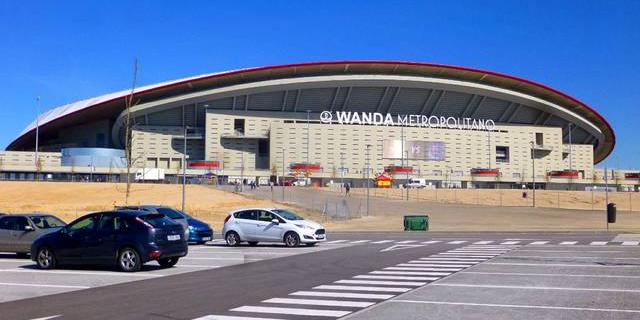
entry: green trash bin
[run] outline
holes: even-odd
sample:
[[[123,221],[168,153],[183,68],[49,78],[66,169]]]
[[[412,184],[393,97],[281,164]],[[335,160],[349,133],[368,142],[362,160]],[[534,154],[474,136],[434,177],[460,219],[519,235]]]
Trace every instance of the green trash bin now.
[[[428,231],[429,225],[429,215],[404,215],[404,231]]]

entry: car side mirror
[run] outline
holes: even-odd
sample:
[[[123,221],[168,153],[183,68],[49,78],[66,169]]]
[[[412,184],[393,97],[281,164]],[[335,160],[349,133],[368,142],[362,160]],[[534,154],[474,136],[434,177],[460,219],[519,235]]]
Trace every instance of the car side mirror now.
[[[274,219],[271,220],[272,223],[278,225],[279,224],[279,220],[274,218]]]
[[[34,231],[34,228],[30,225],[26,225],[24,228],[25,231]]]

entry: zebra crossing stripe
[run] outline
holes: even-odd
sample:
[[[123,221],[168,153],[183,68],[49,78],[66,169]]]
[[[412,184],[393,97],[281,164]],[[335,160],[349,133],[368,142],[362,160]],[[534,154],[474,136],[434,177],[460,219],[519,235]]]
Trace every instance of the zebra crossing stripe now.
[[[422,244],[433,244],[442,242],[443,241],[435,240],[429,240],[431,241],[426,241],[420,243]]]
[[[464,268],[460,268],[456,267],[454,268],[451,266],[430,267],[422,266],[418,267],[387,267],[383,269],[386,270],[408,271],[425,271],[446,272],[456,272],[461,270]]]
[[[285,298],[273,298],[262,301],[264,303],[292,304],[297,305],[329,306],[346,307],[365,308],[375,304],[375,302],[363,301],[355,301],[333,300],[309,299]]]
[[[356,240],[358,241],[353,241],[349,243],[354,244],[365,243],[370,241],[372,240]]]
[[[520,243],[520,241],[504,241],[506,242],[502,242],[501,245],[515,245]]]
[[[395,296],[390,294],[375,294],[359,293],[339,292],[317,291],[299,291],[289,294],[295,296],[308,296],[321,297],[344,298],[367,299],[371,299],[386,300],[391,298]]]
[[[631,245],[635,246],[639,244],[640,242],[636,241],[625,241],[620,245],[627,246]]]
[[[255,317],[237,316],[215,315],[209,315],[205,316],[193,319],[194,320],[282,320],[284,319],[269,318]]]
[[[548,243],[550,241],[535,241],[531,243],[529,244],[531,245],[543,245]]]
[[[454,241],[446,242],[449,244],[460,244],[465,243],[468,241],[464,241],[460,240],[461,241]]]
[[[384,292],[390,292],[403,293],[412,290],[412,288],[398,287],[386,287],[364,286],[354,286],[332,285],[320,285],[313,288],[319,290],[332,290],[355,291],[361,291]]]
[[[424,261],[435,260],[439,260],[458,261],[463,261],[480,262],[485,261],[488,259],[480,258],[458,258],[444,257],[440,258],[436,257],[427,257],[423,258],[420,258],[420,260]]]
[[[380,274],[385,275],[383,274],[392,275],[408,275],[427,276],[446,276],[452,274],[452,272],[422,272],[416,271],[418,272],[406,271],[373,271],[369,273],[372,274]]]
[[[425,282],[409,281],[392,281],[372,280],[338,280],[333,283],[340,284],[348,284],[371,285],[382,285],[403,286],[422,286],[426,284]]]
[[[335,310],[310,309],[304,308],[291,308],[273,307],[251,306],[243,306],[236,308],[232,309],[229,311],[244,312],[264,313],[275,314],[300,315],[307,316],[311,316],[336,317],[342,317],[352,312],[351,311]]]
[[[416,242],[418,241],[412,240],[405,240],[407,241],[402,241],[396,243],[398,244],[407,244]]]
[[[373,244],[380,244],[392,242],[395,240],[383,240],[379,241],[371,242]]]
[[[334,241],[325,242],[328,244],[342,243],[348,241],[346,240],[332,240]]]
[[[591,245],[605,245],[609,242],[603,241],[594,241],[589,244]]]
[[[418,281],[434,281],[440,279],[440,277],[431,277],[409,276],[395,276],[375,275],[357,275],[359,276],[355,276],[352,278],[359,279],[382,280],[397,280]]]
[[[463,263],[474,264],[482,262],[483,261],[458,261],[438,260],[431,260],[427,261],[421,260],[413,260],[408,262],[410,263],[408,264],[415,264],[418,266],[426,263],[426,264],[430,263],[445,264],[458,264]]]
[[[574,245],[578,242],[576,241],[564,241],[559,243],[561,244],[559,245]]]
[[[476,241],[478,242],[474,242],[473,244],[478,245],[485,245],[493,243],[495,241]]]
[[[472,266],[474,264],[447,264],[447,265],[435,263],[431,263],[427,264],[398,264],[397,267],[416,267],[415,270],[420,270],[420,268],[425,267],[442,267],[463,268],[467,268]],[[410,269],[405,269],[408,270],[412,270]]]

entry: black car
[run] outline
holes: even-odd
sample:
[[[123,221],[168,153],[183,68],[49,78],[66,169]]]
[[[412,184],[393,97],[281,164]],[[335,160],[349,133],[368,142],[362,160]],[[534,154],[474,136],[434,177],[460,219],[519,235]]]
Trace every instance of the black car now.
[[[153,260],[157,260],[161,267],[168,268],[176,264],[180,257],[185,256],[188,252],[187,240],[184,235],[184,228],[179,224],[159,213],[153,213],[142,211],[126,211],[122,210],[89,214],[78,219],[56,232],[44,235],[35,240],[31,247],[32,257],[40,269],[51,269],[63,264],[116,265],[121,270],[127,272],[138,271],[144,263]]]

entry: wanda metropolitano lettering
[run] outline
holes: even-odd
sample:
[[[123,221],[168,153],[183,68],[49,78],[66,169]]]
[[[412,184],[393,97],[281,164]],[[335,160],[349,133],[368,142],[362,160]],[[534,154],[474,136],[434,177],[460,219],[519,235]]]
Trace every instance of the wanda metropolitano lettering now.
[[[492,131],[496,129],[496,125],[493,119],[481,119],[437,116],[417,115],[408,114],[403,115],[399,114],[394,116],[388,113],[385,114],[376,112],[361,112],[339,111],[334,112],[328,111],[324,111],[320,113],[320,119],[322,123],[328,123],[364,125],[405,126],[417,127],[436,128],[458,129],[463,130],[473,130]]]

